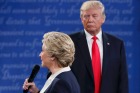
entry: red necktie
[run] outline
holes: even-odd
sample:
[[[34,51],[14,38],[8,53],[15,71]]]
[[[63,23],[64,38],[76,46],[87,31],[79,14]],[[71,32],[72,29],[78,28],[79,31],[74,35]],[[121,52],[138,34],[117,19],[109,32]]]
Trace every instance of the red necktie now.
[[[98,39],[95,35],[92,39],[94,40],[92,46],[92,65],[94,77],[94,82],[95,88],[94,93],[99,93],[100,92],[100,88],[101,74],[101,67],[100,58],[100,54],[98,46],[96,42],[97,38]]]

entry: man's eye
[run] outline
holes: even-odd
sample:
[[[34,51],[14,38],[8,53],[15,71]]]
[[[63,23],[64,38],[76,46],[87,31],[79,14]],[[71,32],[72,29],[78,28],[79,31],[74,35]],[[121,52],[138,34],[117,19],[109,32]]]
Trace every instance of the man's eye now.
[[[89,18],[89,15],[84,15],[85,18]]]

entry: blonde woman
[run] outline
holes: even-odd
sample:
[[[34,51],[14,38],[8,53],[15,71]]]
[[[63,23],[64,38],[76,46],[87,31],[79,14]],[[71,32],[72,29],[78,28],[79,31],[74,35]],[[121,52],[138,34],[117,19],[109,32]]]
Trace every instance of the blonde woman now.
[[[77,81],[75,77],[70,68],[70,67],[74,60],[74,56],[75,52],[74,44],[70,37],[66,34],[59,32],[49,32],[44,34],[42,42],[42,50],[39,56],[41,56],[40,57],[42,61],[42,67],[48,68],[51,73],[51,74],[45,83],[43,88],[39,91],[39,90],[36,86],[34,82],[30,83],[26,82],[29,80],[27,79],[26,79],[23,85],[23,89],[25,90],[28,89],[29,86],[31,86],[30,90],[29,88],[29,92],[34,93],[80,93],[80,89]]]

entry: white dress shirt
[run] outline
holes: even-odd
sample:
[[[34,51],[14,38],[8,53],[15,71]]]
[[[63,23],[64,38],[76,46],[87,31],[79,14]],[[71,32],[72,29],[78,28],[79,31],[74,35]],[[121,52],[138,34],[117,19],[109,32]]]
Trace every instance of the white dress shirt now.
[[[102,71],[103,57],[103,44],[102,35],[102,31],[100,31],[96,36],[98,39],[96,41],[99,48],[100,55],[101,65],[101,71]],[[92,46],[93,41],[92,37],[94,37],[90,34],[85,30],[84,29],[85,33],[87,42],[90,54],[91,60],[92,58]]]
[[[44,93],[45,91],[51,84],[57,75],[58,76],[60,73],[70,71],[71,70],[69,66],[67,67],[65,67],[53,74],[49,77],[47,81],[46,81],[44,86],[40,92],[40,93]]]

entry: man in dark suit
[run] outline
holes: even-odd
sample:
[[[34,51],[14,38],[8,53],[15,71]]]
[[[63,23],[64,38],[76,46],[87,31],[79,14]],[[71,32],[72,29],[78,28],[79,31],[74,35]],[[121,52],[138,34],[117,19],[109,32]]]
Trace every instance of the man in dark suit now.
[[[71,67],[71,68],[77,79],[81,89],[81,93],[128,93],[128,77],[126,59],[124,46],[123,41],[109,34],[102,32],[102,31],[101,27],[105,20],[104,6],[103,5],[100,1],[85,1],[81,7],[80,14],[81,20],[84,27],[83,31],[72,34],[70,36],[74,42],[76,50],[75,56],[75,60]],[[101,73],[100,79],[95,77],[98,73],[94,72],[96,70],[92,67],[96,67],[93,62],[94,62],[96,57],[94,59],[92,52],[93,51],[92,47],[93,37],[97,37],[96,43],[97,43],[99,51],[100,57],[99,56],[100,68],[101,66],[99,76]],[[99,79],[99,83],[98,83],[96,79]],[[99,84],[95,84],[95,82],[97,83]]]

